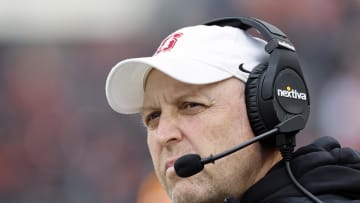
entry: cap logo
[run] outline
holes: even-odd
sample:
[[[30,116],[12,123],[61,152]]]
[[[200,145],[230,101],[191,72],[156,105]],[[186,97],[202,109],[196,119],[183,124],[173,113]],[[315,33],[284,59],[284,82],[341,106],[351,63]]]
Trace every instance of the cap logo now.
[[[162,52],[170,51],[175,45],[178,39],[179,38],[184,34],[180,32],[176,32],[178,33],[173,33],[173,34],[168,36],[168,37],[164,39],[157,50],[154,55],[156,55]]]

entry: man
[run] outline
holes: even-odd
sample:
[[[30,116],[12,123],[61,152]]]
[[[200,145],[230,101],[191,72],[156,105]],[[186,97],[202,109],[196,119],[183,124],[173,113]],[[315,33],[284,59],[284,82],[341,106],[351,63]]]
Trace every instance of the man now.
[[[285,170],[284,162],[278,148],[259,143],[252,144],[238,152],[219,160],[214,164],[206,165],[203,171],[188,178],[180,178],[174,170],[174,162],[186,154],[198,154],[203,157],[219,153],[255,137],[249,122],[245,100],[245,85],[248,80],[249,74],[258,64],[266,63],[269,59],[269,55],[264,48],[266,42],[252,36],[243,30],[235,27],[198,25],[184,28],[174,32],[164,39],[152,57],[129,59],[118,63],[112,70],[107,78],[106,91],[108,102],[115,111],[122,113],[141,113],[148,134],[147,141],[156,174],[161,184],[174,203],[198,203],[239,202],[313,202],[292,183]],[[354,202],[360,200],[360,154],[349,149],[341,149],[339,144],[331,138],[324,138],[295,152],[291,163],[296,177],[319,199],[335,202]]]

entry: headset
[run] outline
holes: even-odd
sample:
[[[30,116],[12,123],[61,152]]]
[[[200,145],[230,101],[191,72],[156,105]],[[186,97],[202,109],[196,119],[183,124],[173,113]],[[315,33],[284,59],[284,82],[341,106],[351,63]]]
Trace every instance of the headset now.
[[[267,43],[264,50],[269,53],[270,57],[267,63],[257,65],[249,74],[245,89],[245,98],[247,113],[251,127],[255,135],[259,137],[275,128],[280,124],[285,123],[290,119],[297,118],[293,125],[289,125],[291,129],[287,129],[285,133],[280,133],[262,140],[261,143],[265,145],[279,148],[285,163],[286,170],[290,179],[301,192],[314,202],[321,203],[322,201],[315,196],[300,184],[294,176],[291,169],[290,162],[293,150],[296,144],[295,137],[299,130],[304,128],[309,116],[310,108],[310,103],[308,90],[297,56],[295,48],[286,35],[279,29],[273,25],[255,18],[245,17],[240,17],[236,18],[226,18],[218,19],[207,23],[204,25],[230,26],[242,29],[246,31],[252,28],[258,31]]]
[[[247,17],[239,17],[237,18],[227,18],[217,19],[204,24],[207,25],[230,26],[247,31],[251,28],[257,30],[267,43],[264,50],[270,55],[269,60],[265,63],[257,65],[250,73],[245,88],[245,100],[249,122],[254,133],[255,137],[232,148],[223,152],[208,157],[202,158],[197,154],[191,154],[185,155],[176,160],[174,167],[178,176],[183,177],[189,177],[199,172],[203,169],[205,164],[212,163],[219,159],[237,151],[260,140],[263,145],[279,148],[285,164],[285,168],[290,179],[299,190],[310,199],[318,203],[323,202],[315,196],[300,184],[296,179],[292,172],[290,164],[292,153],[296,144],[295,137],[299,130],[304,128],[308,119],[310,110],[310,104],[308,91],[300,65],[297,57],[295,48],[284,33],[276,27],[259,19]],[[240,63],[238,71],[244,71]]]
[[[266,42],[265,50],[270,56],[268,63],[258,65],[250,72],[245,89],[245,99],[248,117],[252,129],[255,135],[259,135],[274,128],[278,124],[294,116],[300,116],[304,121],[299,123],[298,129],[303,129],[309,116],[310,108],[309,94],[299,62],[297,58],[296,51],[293,45],[282,31],[273,25],[255,18],[245,17],[239,17],[235,18],[226,18],[218,19],[205,23],[205,25],[228,26],[239,28],[246,31],[252,28],[259,32]],[[295,146],[295,136],[298,131],[295,131],[289,134],[272,136],[262,141],[262,144],[270,146],[279,146],[285,144]]]

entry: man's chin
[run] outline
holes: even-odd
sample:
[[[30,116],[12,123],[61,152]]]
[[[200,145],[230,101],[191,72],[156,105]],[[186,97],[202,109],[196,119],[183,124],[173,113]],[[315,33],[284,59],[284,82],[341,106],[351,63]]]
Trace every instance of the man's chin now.
[[[173,203],[185,203],[198,202],[199,197],[203,196],[202,192],[198,190],[198,186],[187,180],[183,179],[184,180],[177,181],[175,185],[173,187],[170,193],[171,197]]]
[[[207,186],[209,185],[198,185],[195,183],[191,181],[183,179],[185,180],[181,181],[180,181],[175,184],[170,193],[171,197],[173,203],[203,203],[222,202],[223,198],[211,197],[212,194],[217,194],[213,192],[209,192],[212,190]]]

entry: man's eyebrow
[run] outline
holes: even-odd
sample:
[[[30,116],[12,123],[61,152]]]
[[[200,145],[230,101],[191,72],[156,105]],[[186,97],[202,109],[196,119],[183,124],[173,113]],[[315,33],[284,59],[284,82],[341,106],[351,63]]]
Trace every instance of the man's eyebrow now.
[[[181,93],[178,93],[178,95],[173,96],[169,102],[170,103],[176,103],[179,101],[185,100],[188,99],[201,97],[204,98],[211,99],[208,95],[202,92],[202,89],[197,89],[195,90],[185,91]],[[140,108],[139,113],[142,114],[146,111],[156,110],[160,108],[156,106],[151,104],[147,104],[149,105],[144,105]]]
[[[140,108],[139,113],[141,116],[144,116],[144,114],[146,111],[150,111],[156,108],[152,107],[153,106],[145,106],[144,108],[144,106]]]
[[[150,106],[145,106],[141,107],[139,111],[139,116],[140,114],[141,118],[145,118],[143,117],[147,115],[144,115],[148,112],[151,112],[160,110],[160,108],[158,107],[153,106],[149,105]]]

